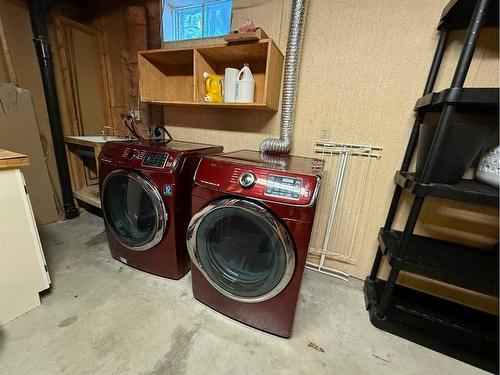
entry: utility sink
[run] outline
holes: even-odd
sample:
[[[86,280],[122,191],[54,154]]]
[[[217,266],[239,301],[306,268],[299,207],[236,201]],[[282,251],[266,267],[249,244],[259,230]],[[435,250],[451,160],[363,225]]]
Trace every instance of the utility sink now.
[[[105,143],[109,141],[123,141],[130,140],[131,138],[124,136],[99,135],[94,135],[96,136],[67,136],[66,138],[66,142],[69,143],[73,143],[70,141],[76,141],[75,144],[79,141],[83,143]]]
[[[77,178],[72,181],[75,189],[73,192],[75,198],[79,201],[100,209],[101,205],[99,196],[98,175],[99,163],[98,159],[101,149],[107,141],[124,141],[136,139],[127,136],[93,135],[90,136],[66,136],[64,140],[67,146],[69,153],[77,157],[82,161],[77,163],[71,162],[69,166],[72,171],[72,178]]]
[[[83,158],[93,160],[99,153],[101,148],[106,142],[111,141],[124,141],[134,139],[126,136],[96,135],[93,136],[65,136],[65,142],[71,151]]]

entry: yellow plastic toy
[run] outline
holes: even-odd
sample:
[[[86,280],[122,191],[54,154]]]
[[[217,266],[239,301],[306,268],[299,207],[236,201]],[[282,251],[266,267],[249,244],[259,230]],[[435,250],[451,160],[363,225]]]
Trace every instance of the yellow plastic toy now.
[[[203,72],[203,78],[205,79],[206,89],[207,92],[204,98],[204,102],[215,103],[224,103],[223,94],[223,76],[220,75],[210,74],[207,72]]]

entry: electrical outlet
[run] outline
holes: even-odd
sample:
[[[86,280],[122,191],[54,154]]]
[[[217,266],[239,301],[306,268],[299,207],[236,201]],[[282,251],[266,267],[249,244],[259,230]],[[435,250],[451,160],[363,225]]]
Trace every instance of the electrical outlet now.
[[[133,109],[131,114],[133,117],[135,122],[140,122],[142,118],[141,115],[141,110],[139,109]]]
[[[328,128],[324,128],[321,130],[320,139],[320,140],[325,141],[329,140],[330,136],[330,129]]]

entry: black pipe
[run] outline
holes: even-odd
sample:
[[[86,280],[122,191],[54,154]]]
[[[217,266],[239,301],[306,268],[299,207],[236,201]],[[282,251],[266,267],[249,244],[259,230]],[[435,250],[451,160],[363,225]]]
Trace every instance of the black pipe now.
[[[54,72],[47,29],[46,16],[55,3],[51,0],[27,0],[28,4],[35,46],[38,58],[46,102],[58,172],[66,220],[77,217],[79,213],[74,202],[68,165],[61,119],[57,95]]]

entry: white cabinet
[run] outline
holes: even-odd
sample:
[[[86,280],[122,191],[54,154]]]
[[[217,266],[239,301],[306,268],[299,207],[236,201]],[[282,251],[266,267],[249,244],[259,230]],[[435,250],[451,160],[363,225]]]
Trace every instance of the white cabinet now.
[[[32,209],[22,173],[14,162],[2,167],[2,163],[7,159],[1,158],[3,150],[0,150],[0,326],[5,324],[32,309],[40,305],[39,292],[49,288],[50,280]]]

